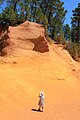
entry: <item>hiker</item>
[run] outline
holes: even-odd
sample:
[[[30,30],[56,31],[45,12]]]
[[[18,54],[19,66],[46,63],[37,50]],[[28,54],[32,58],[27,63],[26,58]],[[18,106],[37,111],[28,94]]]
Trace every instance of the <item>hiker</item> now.
[[[44,100],[45,96],[44,98],[44,92],[40,92],[39,97],[38,95],[39,99],[39,103],[38,101],[39,108],[38,111],[41,111],[41,108],[43,113],[44,109]]]

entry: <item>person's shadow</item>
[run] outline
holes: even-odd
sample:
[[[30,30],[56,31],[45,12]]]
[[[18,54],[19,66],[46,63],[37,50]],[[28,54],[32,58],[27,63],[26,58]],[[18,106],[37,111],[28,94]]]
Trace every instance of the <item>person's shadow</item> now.
[[[43,112],[41,110],[35,109],[31,109],[32,111],[37,112]]]

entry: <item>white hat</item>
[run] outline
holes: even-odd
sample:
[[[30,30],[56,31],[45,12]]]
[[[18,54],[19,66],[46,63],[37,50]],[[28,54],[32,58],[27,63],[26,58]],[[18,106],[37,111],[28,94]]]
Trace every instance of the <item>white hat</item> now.
[[[40,94],[38,95],[43,96],[44,94],[44,92],[40,92]]]

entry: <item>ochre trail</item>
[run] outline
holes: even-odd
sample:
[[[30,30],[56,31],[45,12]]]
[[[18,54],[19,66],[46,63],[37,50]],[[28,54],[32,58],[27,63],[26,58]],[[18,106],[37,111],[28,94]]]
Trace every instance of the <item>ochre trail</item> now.
[[[50,46],[49,47],[49,52],[42,53],[30,50],[31,49],[24,50],[24,52],[21,52],[21,48],[16,54],[16,50],[15,49],[14,54],[4,57],[0,57],[0,120],[79,120],[80,118],[80,63],[77,62],[73,60],[67,51],[62,48],[62,46],[59,46],[55,44],[54,44]],[[45,107],[44,112],[33,111],[32,109],[38,109],[38,95],[40,91],[44,91],[45,95]],[[15,32],[16,37],[18,33]]]

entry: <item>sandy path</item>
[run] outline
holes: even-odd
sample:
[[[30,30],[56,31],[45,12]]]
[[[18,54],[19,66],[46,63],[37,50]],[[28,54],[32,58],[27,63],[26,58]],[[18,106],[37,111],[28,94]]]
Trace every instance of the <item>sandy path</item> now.
[[[72,60],[73,61],[66,61],[66,60],[62,58],[65,57],[63,53],[62,57],[57,53],[55,51],[51,52],[42,54],[36,52],[27,56],[23,57],[14,57],[12,56],[8,58],[1,59],[0,64],[0,120],[79,120],[80,118],[80,78],[76,76],[76,71],[74,71],[73,73],[72,69],[75,67],[76,70],[78,69],[79,71],[79,65]],[[38,107],[37,102],[38,104],[38,94],[41,90],[45,92],[45,109],[43,113],[41,112],[32,111],[31,109],[37,109]],[[73,68],[71,67],[73,64]],[[67,59],[67,54],[66,57]]]
[[[32,51],[33,45],[29,41],[23,42],[28,38],[34,38],[39,36],[40,35],[44,35],[44,30],[42,26],[35,23],[28,23],[30,24],[29,28],[26,23],[26,22],[21,25],[17,27],[10,27],[10,32],[9,36],[13,43],[15,43],[12,53],[10,56],[2,58],[0,56],[0,120],[80,120],[80,63],[75,62],[70,56],[66,50],[62,49],[63,48],[54,44],[50,47],[50,51],[42,54],[37,52]],[[32,109],[38,109],[38,104],[37,106],[38,100],[38,95],[40,91],[44,91],[45,93],[45,109],[43,113],[42,112],[32,111]]]

